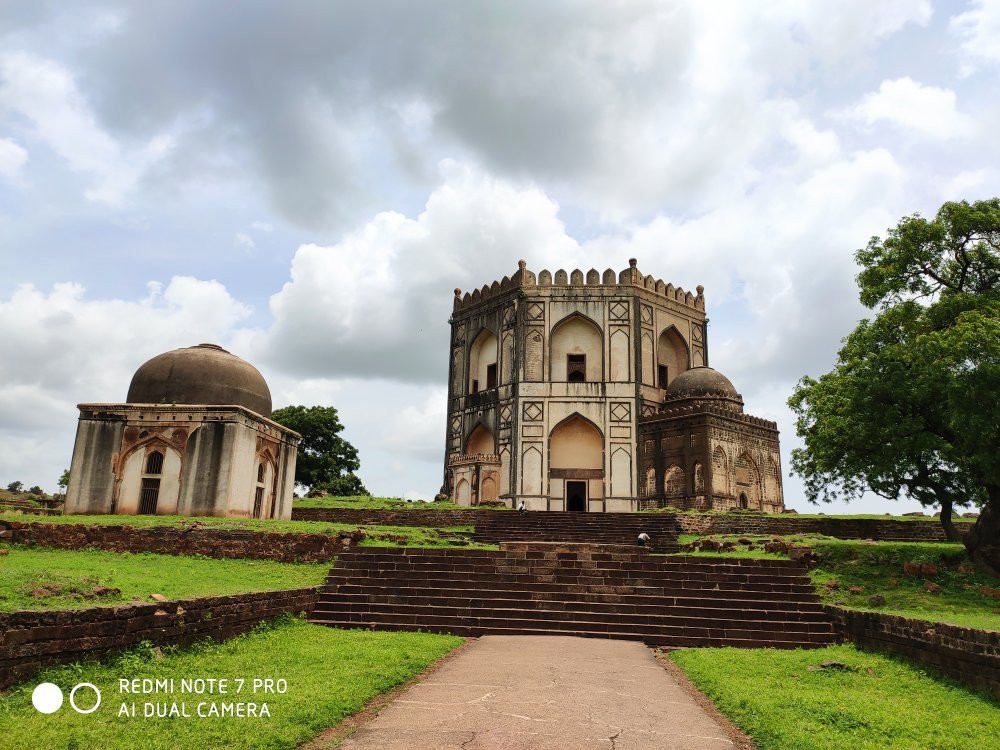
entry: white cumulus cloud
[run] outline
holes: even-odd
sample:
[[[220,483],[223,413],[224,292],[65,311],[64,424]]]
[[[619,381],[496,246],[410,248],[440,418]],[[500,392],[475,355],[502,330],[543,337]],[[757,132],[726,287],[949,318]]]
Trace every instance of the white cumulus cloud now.
[[[958,110],[956,94],[953,90],[924,85],[908,77],[883,81],[877,92],[866,94],[860,102],[844,112],[847,117],[867,125],[883,122],[930,137],[946,139],[968,135],[974,131],[974,123],[972,119]]]

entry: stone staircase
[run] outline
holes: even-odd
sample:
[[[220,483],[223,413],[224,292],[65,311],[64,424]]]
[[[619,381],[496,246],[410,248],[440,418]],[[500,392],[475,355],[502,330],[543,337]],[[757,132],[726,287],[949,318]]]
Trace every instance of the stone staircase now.
[[[634,547],[539,543],[504,543],[499,550],[365,548],[339,555],[321,590],[311,621],[336,627],[445,632],[467,636],[494,634],[567,635],[638,640],[657,646],[815,647],[835,642],[834,630],[802,568],[788,561],[650,555]]]
[[[671,514],[548,512],[529,512],[524,513],[512,512],[481,513],[482,517],[476,519],[473,541],[494,544],[509,541],[520,541],[636,545],[639,533],[645,532],[651,536],[650,548],[657,552],[676,552],[678,531],[676,518]]]

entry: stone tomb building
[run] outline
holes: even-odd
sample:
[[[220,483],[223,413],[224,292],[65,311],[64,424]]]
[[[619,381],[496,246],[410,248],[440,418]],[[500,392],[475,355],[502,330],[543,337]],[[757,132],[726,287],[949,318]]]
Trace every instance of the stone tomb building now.
[[[252,365],[211,343],[159,354],[141,366],[132,379],[125,404],[79,404],[80,414],[65,505],[66,514],[146,514],[290,519],[299,435],[271,420],[271,394],[262,376]]]
[[[651,507],[718,509],[747,508],[779,513],[783,508],[778,434],[775,423],[744,414],[741,396],[725,376],[709,368],[703,287],[692,293],[640,273],[633,258],[625,271],[541,271],[536,275],[521,261],[516,274],[464,295],[456,289],[452,316],[444,492],[466,506],[499,499],[510,506],[522,500],[530,510],[633,511]]]

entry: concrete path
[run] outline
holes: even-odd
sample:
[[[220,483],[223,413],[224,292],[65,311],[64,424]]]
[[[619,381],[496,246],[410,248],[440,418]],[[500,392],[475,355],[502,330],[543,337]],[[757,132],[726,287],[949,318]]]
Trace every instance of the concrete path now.
[[[409,688],[375,718],[339,747],[346,750],[585,750],[604,748],[611,750],[731,750],[735,746],[717,722],[706,713],[656,661],[650,649],[636,642],[554,636],[485,636],[434,672],[428,679]]]

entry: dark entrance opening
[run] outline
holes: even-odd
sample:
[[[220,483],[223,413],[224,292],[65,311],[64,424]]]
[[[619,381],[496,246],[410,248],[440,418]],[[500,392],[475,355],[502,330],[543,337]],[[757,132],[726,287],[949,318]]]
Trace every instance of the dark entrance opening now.
[[[586,355],[578,354],[569,354],[567,357],[567,378],[568,382],[586,382]]]
[[[748,499],[746,493],[741,492],[739,496],[739,507],[742,509],[748,509],[749,504]]]
[[[659,364],[657,368],[658,387],[662,389],[666,389],[668,382],[668,369],[666,365]]]
[[[585,481],[567,481],[566,484],[567,511],[582,512],[586,511],[587,489]]]
[[[497,387],[497,364],[491,364],[487,366],[487,378],[486,389],[493,389]]]

